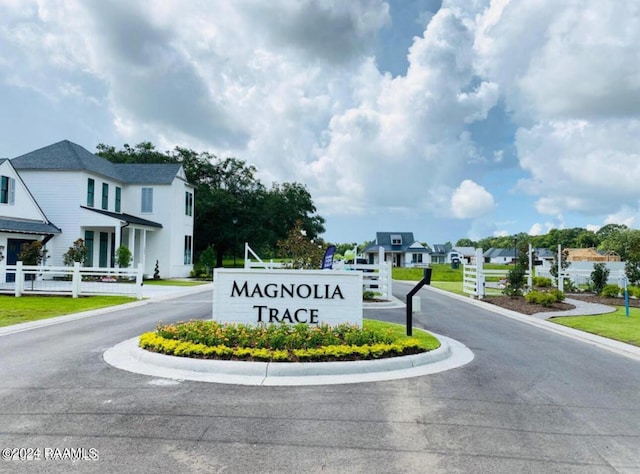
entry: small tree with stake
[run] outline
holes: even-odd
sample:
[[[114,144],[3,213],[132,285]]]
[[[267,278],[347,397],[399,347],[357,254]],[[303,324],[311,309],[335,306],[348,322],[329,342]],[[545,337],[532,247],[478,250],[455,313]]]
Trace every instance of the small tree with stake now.
[[[41,241],[31,241],[33,242],[26,243],[21,246],[21,250],[17,258],[26,265],[40,265],[46,256],[47,250],[44,249]],[[34,284],[35,276],[34,274],[28,274],[26,279],[32,281],[32,290]]]
[[[68,266],[72,265],[76,262],[79,262],[81,264],[85,262],[87,256],[88,250],[84,243],[84,239],[78,238],[63,256],[63,260],[64,264]]]

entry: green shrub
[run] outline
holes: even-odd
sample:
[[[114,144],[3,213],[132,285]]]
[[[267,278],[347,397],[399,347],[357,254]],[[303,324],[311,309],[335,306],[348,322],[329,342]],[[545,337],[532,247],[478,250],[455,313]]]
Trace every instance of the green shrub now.
[[[640,298],[640,287],[634,286],[628,286],[628,293],[630,297]]]
[[[561,302],[565,300],[566,299],[566,295],[564,292],[557,289],[553,289],[549,291],[549,294],[553,295],[555,299],[556,302]]]
[[[543,277],[537,277],[537,276],[532,278],[532,280],[533,286],[543,288],[547,288],[552,286],[552,282],[551,278]]]
[[[303,324],[293,325],[261,325],[257,326],[222,324],[212,321],[192,321],[173,325],[159,325],[156,331],[140,335],[139,344],[144,349],[175,356],[220,359],[271,361],[320,361],[370,359],[419,353],[426,350],[416,338],[398,340],[392,335],[393,329],[387,332],[362,329],[354,325],[344,324],[332,327],[326,325],[312,326]]]
[[[604,297],[618,297],[619,294],[623,291],[618,285],[612,284],[608,284],[603,287],[603,288],[600,294]]]
[[[506,285],[503,291],[504,294],[511,297],[522,296],[526,283],[525,275],[526,276],[524,267],[518,265],[511,269],[508,273],[506,279]]]
[[[528,303],[533,304],[538,304],[547,307],[553,305],[557,300],[557,296],[550,292],[532,291],[525,295],[525,299]]]

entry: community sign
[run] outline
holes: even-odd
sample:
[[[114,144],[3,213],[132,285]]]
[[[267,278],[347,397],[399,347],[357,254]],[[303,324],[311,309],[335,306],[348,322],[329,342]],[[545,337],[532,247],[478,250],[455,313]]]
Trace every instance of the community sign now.
[[[333,326],[344,323],[362,325],[362,273],[353,271],[291,270],[278,269],[274,270],[238,269],[214,269],[213,319],[220,322],[254,325],[258,324],[299,323],[316,325],[325,324]]]

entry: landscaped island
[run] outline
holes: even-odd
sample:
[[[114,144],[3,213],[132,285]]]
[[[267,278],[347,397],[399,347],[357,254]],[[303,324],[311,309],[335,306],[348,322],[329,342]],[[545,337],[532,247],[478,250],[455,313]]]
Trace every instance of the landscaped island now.
[[[412,338],[405,335],[405,327],[401,325],[365,319],[362,328],[347,323],[335,326],[299,324],[291,325],[282,324],[260,325],[222,324],[212,320],[183,322],[171,325],[158,325],[156,331],[141,335],[139,345],[143,349],[168,355],[206,359],[275,362],[317,362],[369,360],[417,354],[437,349],[441,344],[433,335],[423,331],[417,331]]]

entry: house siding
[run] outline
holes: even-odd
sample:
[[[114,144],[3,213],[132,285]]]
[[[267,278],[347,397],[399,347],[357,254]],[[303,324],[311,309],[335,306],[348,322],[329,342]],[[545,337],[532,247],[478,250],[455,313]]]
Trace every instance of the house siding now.
[[[58,171],[51,171],[44,173],[35,171],[23,170],[20,175],[34,197],[39,204],[43,211],[52,222],[64,231],[47,243],[47,265],[55,266],[63,265],[63,255],[77,238],[84,237],[84,233],[80,231],[81,218],[80,213],[81,209],[78,204],[78,196],[80,192],[86,203],[86,188],[87,176],[72,172]]]

